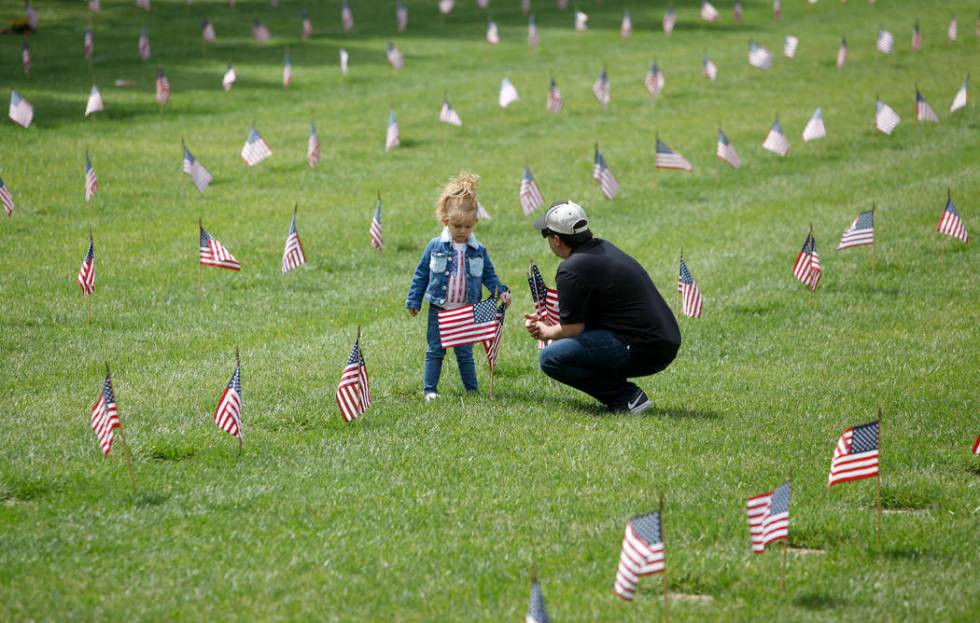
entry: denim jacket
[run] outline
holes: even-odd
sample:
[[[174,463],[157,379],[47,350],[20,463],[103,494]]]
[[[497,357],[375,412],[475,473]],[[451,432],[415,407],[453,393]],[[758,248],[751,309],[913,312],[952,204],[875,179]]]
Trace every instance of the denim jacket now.
[[[448,229],[445,227],[441,235],[433,239],[427,244],[414,275],[406,301],[406,308],[420,310],[423,298],[438,307],[445,303],[448,283],[456,256]],[[467,304],[481,301],[483,285],[491,292],[503,293],[508,290],[507,286],[501,283],[495,272],[485,247],[471,234],[466,244],[465,258],[467,279]]]

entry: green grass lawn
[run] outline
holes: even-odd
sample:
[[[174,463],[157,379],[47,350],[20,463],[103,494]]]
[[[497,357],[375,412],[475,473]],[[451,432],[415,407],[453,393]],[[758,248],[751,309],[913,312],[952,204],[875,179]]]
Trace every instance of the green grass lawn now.
[[[395,36],[394,2],[353,1],[355,31],[340,31],[340,2],[209,1],[155,0],[147,14],[128,0],[103,0],[103,12],[89,15],[82,1],[37,1],[41,29],[32,37],[33,73],[22,76],[19,36],[0,35],[0,97],[14,87],[36,106],[31,129],[0,122],[0,173],[19,207],[0,227],[0,620],[521,620],[527,607],[530,569],[536,568],[554,621],[651,621],[661,616],[660,577],[644,578],[634,604],[621,603],[611,591],[626,520],[665,499],[666,556],[672,590],[714,599],[673,604],[672,620],[974,620],[980,608],[980,460],[969,452],[978,432],[980,288],[974,249],[935,231],[949,189],[971,233],[980,233],[980,120],[975,103],[951,116],[948,106],[967,72],[978,75],[975,1],[785,2],[783,21],[773,21],[769,1],[746,1],[743,24],[732,24],[730,1],[719,0],[720,23],[702,24],[694,2],[676,3],[680,20],[672,38],[661,32],[662,1],[632,7],[634,37],[619,36],[620,2],[578,3],[591,16],[588,33],[573,32],[572,12],[535,0],[541,47],[529,52],[518,0],[492,0],[503,43],[485,44],[486,15],[468,0],[443,18],[432,0],[409,0],[409,29]],[[638,418],[604,414],[585,396],[545,379],[519,317],[532,308],[524,274],[533,258],[552,284],[557,261],[520,211],[517,194],[522,165],[530,164],[547,202],[570,196],[587,208],[595,232],[640,259],[669,301],[674,301],[680,249],[705,297],[704,318],[680,321],[685,344],[667,372],[639,381],[656,406]],[[411,275],[425,242],[440,231],[432,212],[441,185],[463,168],[482,175],[481,200],[493,217],[476,230],[514,296],[492,401],[482,360],[480,395],[464,397],[454,363],[445,365],[439,402],[420,400],[425,321],[403,310]],[[824,488],[833,447],[844,428],[871,420],[883,407],[882,502],[887,512],[876,546],[873,480]],[[779,553],[751,554],[743,501],[779,484],[793,470],[791,545],[824,553],[789,555],[785,594],[778,591]],[[122,444],[103,461],[88,420],[108,361],[139,484],[132,500]],[[344,424],[332,396],[359,324],[376,403],[360,422]],[[242,353],[245,449],[214,426],[211,413],[233,370],[236,346]],[[791,267],[812,222],[826,274],[814,297],[792,278]],[[198,219],[243,262],[240,274],[197,266]],[[872,203],[878,205],[873,273],[869,248],[833,250],[843,230]],[[283,277],[278,266],[294,202],[309,264]],[[180,172],[181,138],[216,178],[202,196]],[[94,231],[97,278],[91,313],[73,280]],[[590,176],[595,141],[621,184],[620,196],[607,202]],[[272,158],[249,170],[237,155],[253,121],[273,150]],[[654,170],[656,135],[695,164],[693,173]],[[369,248],[368,227],[377,190],[384,200],[385,253]],[[903,117],[891,138],[873,130],[876,94]],[[792,144],[784,160],[760,148],[776,114]],[[714,157],[718,127],[723,127],[745,164],[735,171]],[[816,106],[823,109],[829,138],[805,145],[799,133]],[[167,70],[174,96],[162,116],[152,94],[157,64]],[[745,61],[750,38],[777,55],[773,69],[760,73]],[[102,189],[91,205],[82,200],[85,150],[89,149]],[[324,160],[314,170],[304,162],[309,119],[319,128]],[[916,83],[942,119],[939,124],[916,124],[913,107]],[[604,65],[611,76],[612,104],[603,113],[589,90]],[[653,59],[666,73],[665,95],[652,101],[642,84]],[[567,101],[560,116],[544,112],[549,77],[555,76]],[[398,114],[403,147],[383,153],[388,109]],[[522,99],[504,111],[496,103],[500,80],[507,75]],[[444,94],[464,119],[461,129],[436,122]],[[885,57],[873,48],[879,25],[894,32],[896,53]],[[104,95],[106,112],[82,116],[93,79]],[[391,36],[407,59],[400,73],[385,62],[384,45]],[[273,41],[259,47],[248,34],[252,16],[268,24]],[[82,35],[90,18],[96,34],[92,67],[82,56]],[[219,42],[204,49],[199,35],[204,16],[213,21]],[[146,25],[154,57],[140,63],[136,36]],[[282,58],[288,48],[294,68],[293,87],[281,89]],[[796,60],[781,57],[784,35],[801,38]],[[720,66],[714,84],[700,76],[704,53]],[[219,86],[229,61],[240,77],[231,94]],[[833,66],[841,35],[851,44],[848,65]],[[20,2],[7,2],[0,12],[4,23],[23,16]],[[300,41],[303,8],[308,8],[316,34]],[[925,38],[922,52],[909,51],[916,18]],[[350,75],[338,72],[338,49],[350,51]],[[958,13],[960,40],[949,42],[945,26]]]

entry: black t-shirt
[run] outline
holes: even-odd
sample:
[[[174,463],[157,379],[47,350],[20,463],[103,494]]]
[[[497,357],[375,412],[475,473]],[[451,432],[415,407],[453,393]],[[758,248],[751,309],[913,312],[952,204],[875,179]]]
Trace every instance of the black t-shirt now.
[[[559,265],[556,278],[560,309],[560,320],[562,324],[584,323],[586,330],[604,329],[613,332],[629,345],[644,346],[665,342],[680,346],[681,338],[676,319],[644,268],[634,259],[608,241],[594,238],[577,248]]]

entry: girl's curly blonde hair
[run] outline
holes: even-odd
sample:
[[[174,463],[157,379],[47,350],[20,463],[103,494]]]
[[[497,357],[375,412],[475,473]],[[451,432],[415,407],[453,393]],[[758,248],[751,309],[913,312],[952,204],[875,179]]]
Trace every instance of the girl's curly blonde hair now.
[[[436,203],[435,214],[440,223],[445,223],[451,214],[458,213],[466,215],[471,214],[475,216],[478,212],[477,193],[480,178],[475,173],[461,172],[455,178],[451,179],[443,189],[439,198]]]

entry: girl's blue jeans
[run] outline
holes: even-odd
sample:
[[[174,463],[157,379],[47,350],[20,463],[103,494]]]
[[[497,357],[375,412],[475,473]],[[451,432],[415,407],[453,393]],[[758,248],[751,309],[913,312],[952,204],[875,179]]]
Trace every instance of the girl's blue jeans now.
[[[441,345],[438,327],[438,313],[441,309],[430,304],[428,316],[427,341],[428,345],[425,356],[425,361],[423,387],[423,392],[436,392],[446,351]],[[478,384],[473,354],[473,344],[453,348],[464,389],[468,391],[474,391],[478,388]]]

